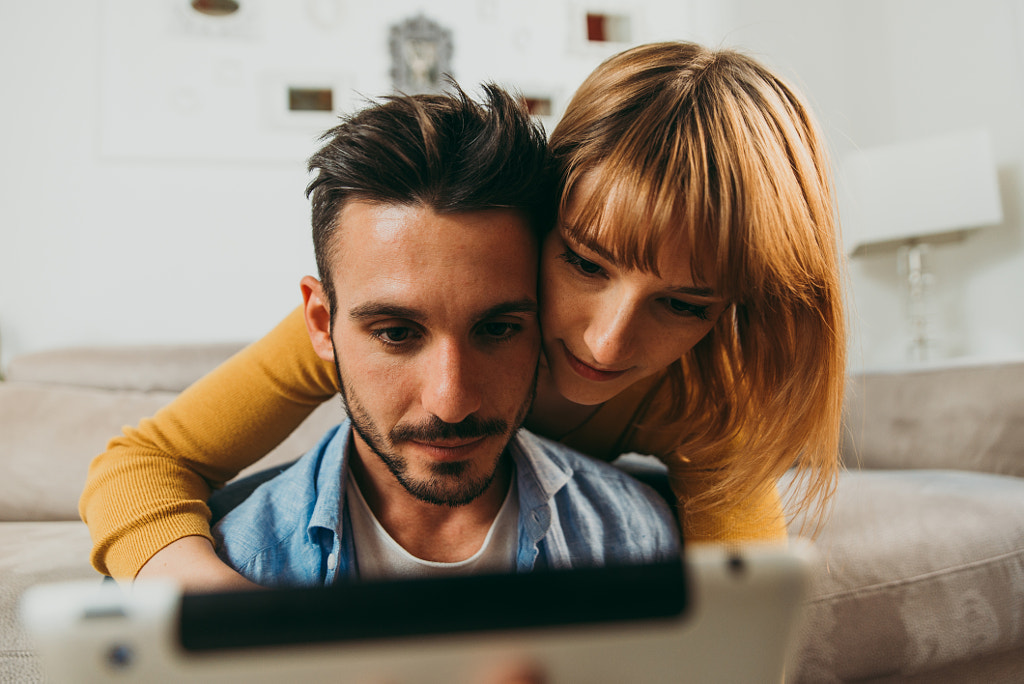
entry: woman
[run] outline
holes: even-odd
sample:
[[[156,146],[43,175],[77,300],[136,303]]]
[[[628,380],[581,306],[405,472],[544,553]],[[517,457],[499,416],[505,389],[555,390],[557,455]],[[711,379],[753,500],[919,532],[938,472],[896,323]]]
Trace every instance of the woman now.
[[[541,250],[541,312],[545,357],[528,428],[604,460],[631,451],[654,454],[668,465],[686,540],[780,539],[786,532],[776,480],[795,463],[807,477],[803,506],[825,501],[834,483],[845,366],[845,332],[828,160],[820,134],[800,97],[765,67],[742,55],[681,42],[637,47],[608,59],[582,84],[550,138],[563,192],[558,221]],[[212,575],[206,501],[210,482],[222,483],[272,449],[320,403],[338,393],[333,368],[315,356],[298,309],[273,331],[200,381],[155,417],[117,439],[93,463],[80,509],[94,536],[94,566],[117,577],[133,577],[145,565],[145,574],[193,572],[199,588]]]

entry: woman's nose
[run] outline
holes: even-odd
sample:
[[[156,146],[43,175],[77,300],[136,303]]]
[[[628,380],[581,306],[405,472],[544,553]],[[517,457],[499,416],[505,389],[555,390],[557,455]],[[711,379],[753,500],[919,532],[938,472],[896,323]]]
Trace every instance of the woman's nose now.
[[[594,313],[588,324],[584,337],[584,341],[594,362],[609,370],[620,370],[622,365],[631,359],[635,335],[636,304],[625,297],[609,297],[609,301],[604,302]]]

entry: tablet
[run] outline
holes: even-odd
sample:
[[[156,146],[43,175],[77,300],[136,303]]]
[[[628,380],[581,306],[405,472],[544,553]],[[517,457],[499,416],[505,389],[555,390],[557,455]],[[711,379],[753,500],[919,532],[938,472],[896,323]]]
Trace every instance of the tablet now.
[[[32,587],[22,599],[22,618],[41,655],[48,680],[56,682],[130,681],[285,682],[291,680],[398,684],[404,682],[481,684],[484,674],[502,663],[529,663],[545,674],[545,682],[635,682],[780,681],[812,561],[807,548],[705,546],[688,550],[685,560],[639,566],[615,566],[579,570],[345,584],[327,588],[184,595],[171,583],[147,582],[125,590],[112,583],[72,583]]]

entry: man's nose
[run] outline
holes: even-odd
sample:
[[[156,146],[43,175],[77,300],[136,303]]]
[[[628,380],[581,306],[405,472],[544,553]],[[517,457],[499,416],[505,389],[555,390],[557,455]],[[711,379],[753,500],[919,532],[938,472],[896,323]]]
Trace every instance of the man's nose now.
[[[637,304],[627,294],[613,295],[609,292],[592,313],[584,334],[584,341],[593,361],[607,369],[620,370],[623,363],[630,361],[636,332]]]
[[[422,391],[422,401],[424,409],[446,423],[458,423],[481,408],[482,393],[479,388],[479,380],[471,362],[471,352],[455,340],[440,340],[427,360],[428,364],[425,374],[426,381]]]

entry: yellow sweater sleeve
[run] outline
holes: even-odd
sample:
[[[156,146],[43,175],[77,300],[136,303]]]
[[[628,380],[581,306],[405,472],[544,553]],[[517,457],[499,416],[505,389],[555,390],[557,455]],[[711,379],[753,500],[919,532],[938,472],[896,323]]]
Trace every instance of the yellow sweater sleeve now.
[[[98,571],[120,578],[132,578],[157,551],[175,540],[194,534],[210,538],[208,499],[212,489],[219,487],[281,443],[319,404],[338,392],[334,368],[315,355],[306,330],[300,307],[262,339],[250,345],[181,393],[173,402],[135,427],[126,427],[91,464],[79,506],[80,515],[89,527],[93,542],[92,563]]]
[[[735,504],[687,512],[685,508],[686,501],[702,492],[711,480],[704,476],[700,467],[690,463],[676,450],[675,443],[684,425],[660,423],[651,419],[651,407],[669,399],[657,388],[663,376],[658,375],[636,384],[606,403],[579,428],[563,441],[569,446],[600,459],[611,460],[624,453],[636,453],[654,455],[668,465],[671,487],[681,503],[677,508],[686,542],[784,541],[787,533],[781,498],[775,482],[764,483]]]
[[[212,492],[277,446],[320,404],[339,392],[333,366],[317,357],[308,339],[301,309],[296,309],[265,337],[246,348],[180,394],[174,401],[135,427],[127,427],[90,466],[78,511],[88,525],[93,539],[92,563],[98,571],[119,578],[132,578],[156,552],[175,540],[194,534],[210,538],[208,498]],[[674,489],[683,501],[698,490],[700,480],[688,472],[669,444],[681,426],[663,426],[657,429],[644,425],[644,405],[651,384],[642,382],[611,400],[563,442],[604,461],[629,451],[656,455],[668,464]],[[763,540],[784,538],[785,528],[779,496],[774,486],[767,486],[731,510],[718,509],[687,516],[681,520],[688,541]]]

